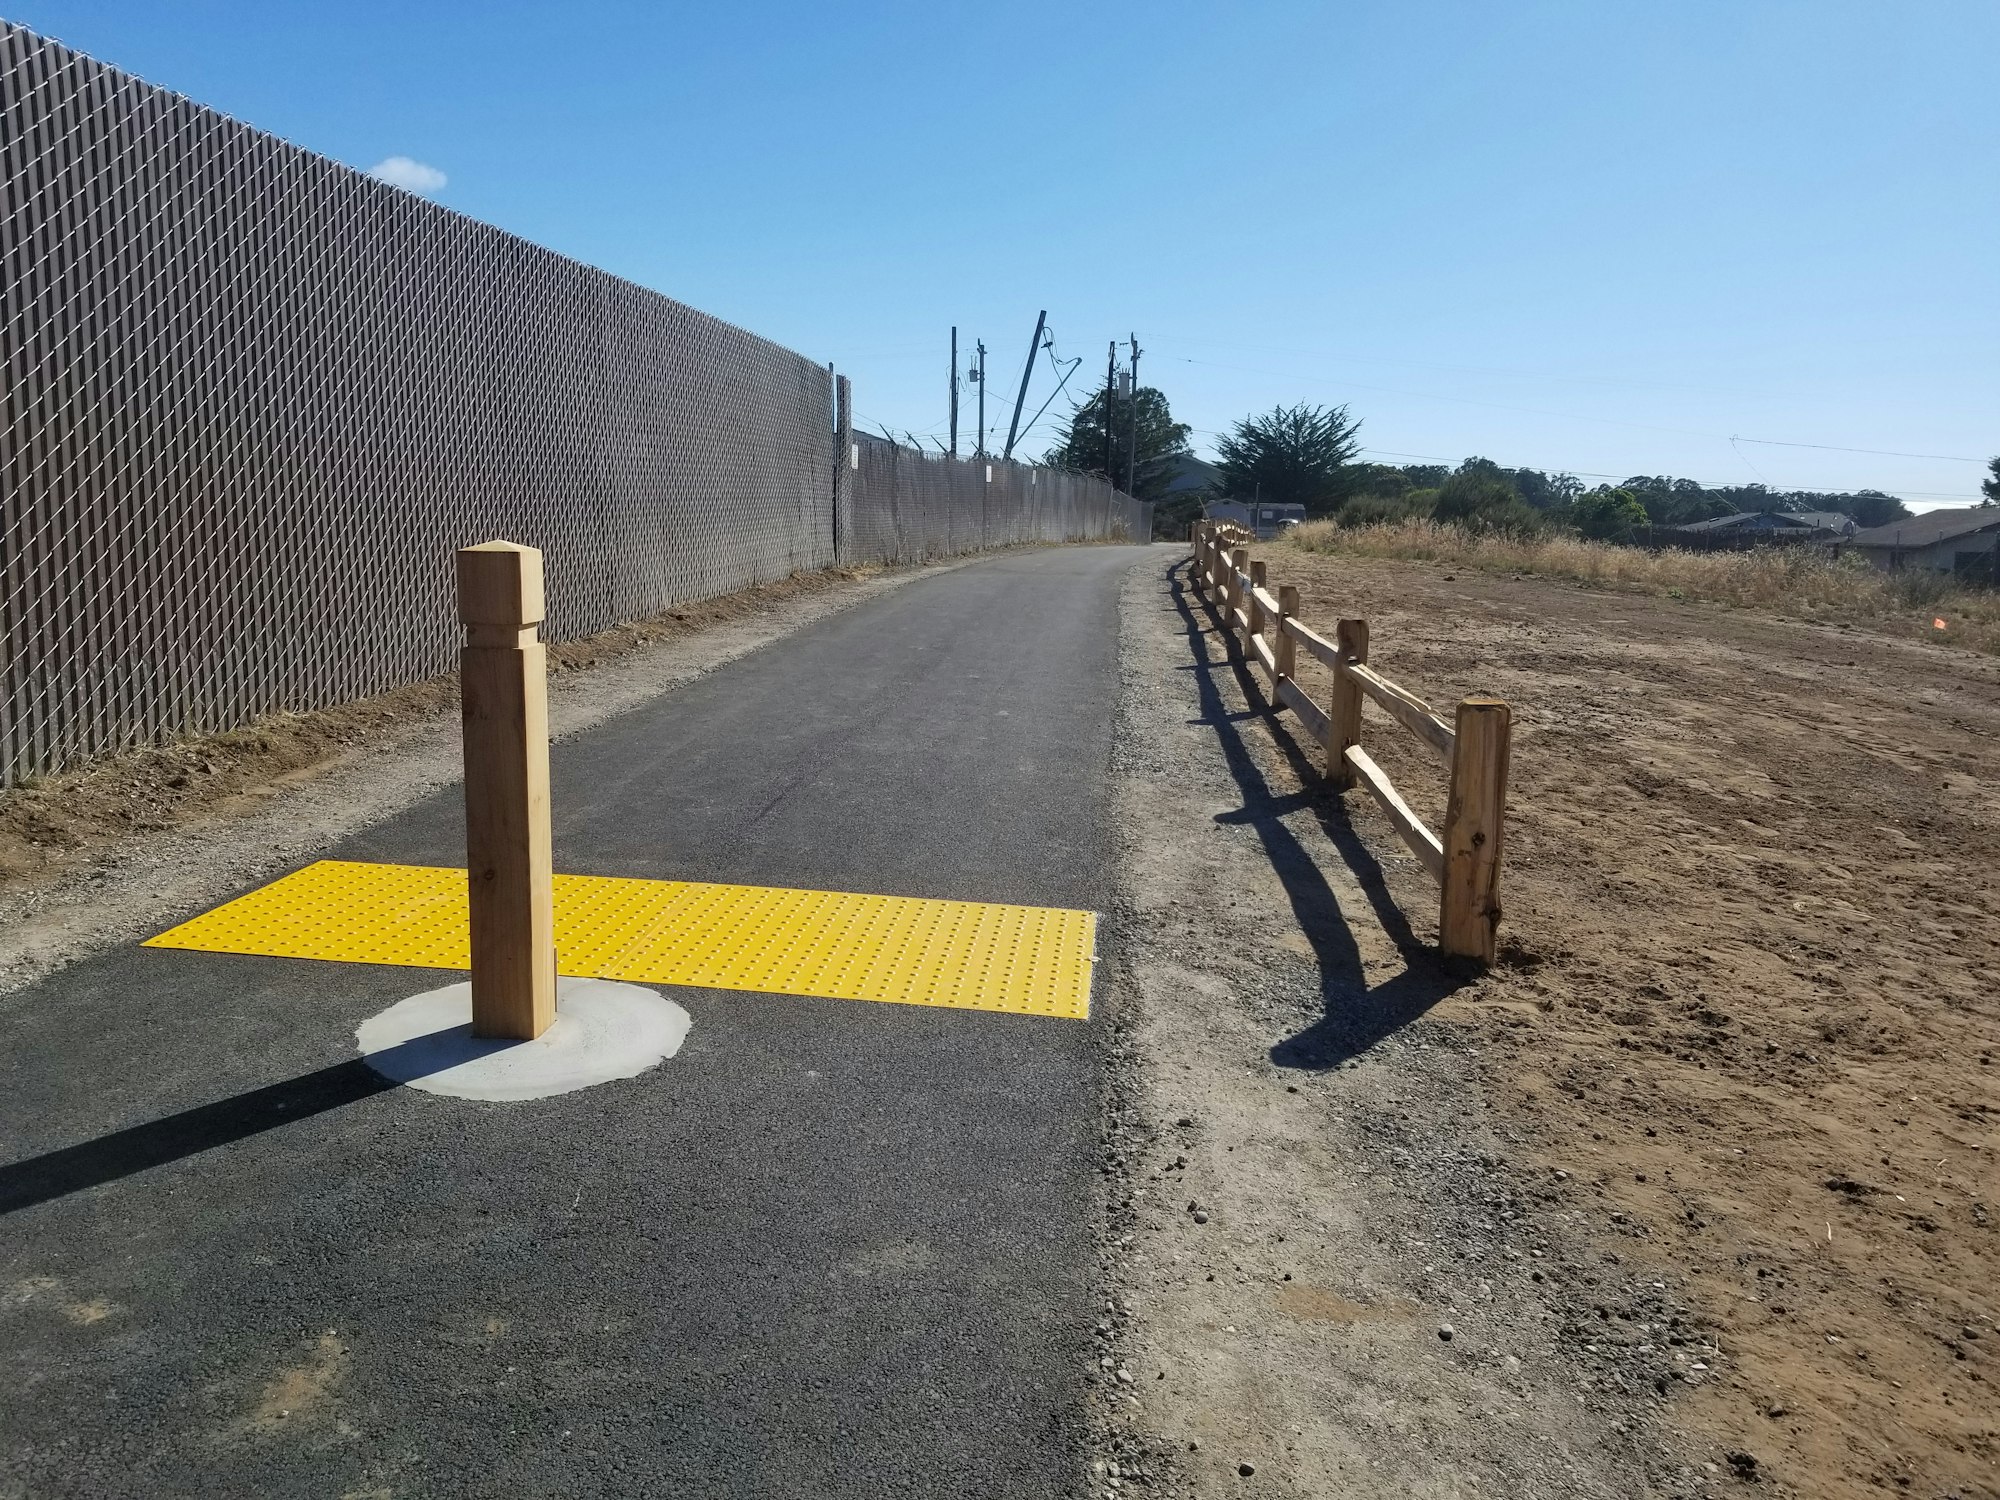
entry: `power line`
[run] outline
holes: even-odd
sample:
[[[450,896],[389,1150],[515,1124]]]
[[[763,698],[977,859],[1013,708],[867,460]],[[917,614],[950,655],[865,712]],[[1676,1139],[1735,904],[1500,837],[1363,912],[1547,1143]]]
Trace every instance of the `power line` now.
[[[1955,456],[1844,447],[1833,445],[1772,440],[1732,436],[1731,441],[1771,446],[1782,446],[1874,455],[1961,462],[1984,465],[1990,460]]]
[[[1686,436],[1719,439],[1721,434],[1608,418],[1592,417],[1431,393],[1376,386],[1362,383],[1263,370],[1177,356],[1169,356],[1181,362],[1281,379],[1396,395],[1533,415],[1635,428]]]
[[[1469,398],[1369,385],[1363,383],[1235,366],[1183,356],[1170,356],[1182,362],[1282,379],[1376,392],[1553,418],[1635,428],[1717,440],[1900,457],[1985,464],[1987,460],[1959,456],[1870,449],[1752,438],[1618,419],[1524,407]]]
[[[1176,342],[1275,353],[1310,360],[1385,365],[1393,367],[1428,369],[1454,373],[1489,375],[1573,384],[1698,391],[1705,388],[1674,382],[1647,381],[1616,377],[1555,375],[1544,372],[1494,367],[1474,367],[1346,354],[1333,354],[1198,338],[1183,338]]]

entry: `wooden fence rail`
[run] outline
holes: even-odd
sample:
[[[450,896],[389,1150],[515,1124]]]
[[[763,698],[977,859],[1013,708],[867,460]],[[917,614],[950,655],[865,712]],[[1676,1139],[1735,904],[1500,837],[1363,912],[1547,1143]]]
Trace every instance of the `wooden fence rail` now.
[[[1479,694],[1461,700],[1449,724],[1429,704],[1368,666],[1369,632],[1365,619],[1339,620],[1332,641],[1300,621],[1298,590],[1290,585],[1270,591],[1265,561],[1251,559],[1243,529],[1202,521],[1192,531],[1192,581],[1246,668],[1254,663],[1269,679],[1271,702],[1293,713],[1309,741],[1322,747],[1324,775],[1337,787],[1362,786],[1379,804],[1403,840],[1440,886],[1440,946],[1447,954],[1494,962],[1501,911],[1499,883],[1511,741],[1511,709],[1500,699]],[[1450,786],[1442,830],[1433,834],[1360,744],[1363,700],[1372,700],[1428,746],[1450,770]],[[1330,700],[1323,710],[1297,683],[1295,672],[1299,649],[1325,665],[1335,676]]]

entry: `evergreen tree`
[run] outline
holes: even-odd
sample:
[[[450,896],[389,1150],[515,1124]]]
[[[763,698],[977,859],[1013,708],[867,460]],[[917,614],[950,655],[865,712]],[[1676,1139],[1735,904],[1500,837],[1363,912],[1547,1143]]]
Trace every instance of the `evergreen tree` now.
[[[1328,514],[1359,487],[1369,467],[1357,464],[1359,419],[1351,417],[1346,407],[1322,408],[1301,404],[1292,408],[1277,407],[1263,416],[1243,419],[1217,445],[1217,461],[1226,491],[1233,499],[1302,504],[1310,516]]]
[[[1132,445],[1133,397],[1100,389],[1072,411],[1063,438],[1045,454],[1045,463],[1109,478],[1120,491],[1127,486],[1128,453]],[[1137,391],[1137,441],[1132,492],[1138,500],[1158,500],[1174,476],[1179,458],[1189,455],[1190,426],[1173,421],[1167,400],[1157,388],[1143,387]],[[1110,428],[1110,464],[1107,469],[1107,414]]]

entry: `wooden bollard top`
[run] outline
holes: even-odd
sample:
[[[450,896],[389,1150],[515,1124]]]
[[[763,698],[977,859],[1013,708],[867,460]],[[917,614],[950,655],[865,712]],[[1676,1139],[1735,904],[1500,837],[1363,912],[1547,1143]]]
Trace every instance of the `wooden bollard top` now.
[[[456,553],[457,602],[459,621],[469,626],[492,626],[516,631],[539,624],[546,618],[542,554],[539,549],[497,540],[462,549]]]

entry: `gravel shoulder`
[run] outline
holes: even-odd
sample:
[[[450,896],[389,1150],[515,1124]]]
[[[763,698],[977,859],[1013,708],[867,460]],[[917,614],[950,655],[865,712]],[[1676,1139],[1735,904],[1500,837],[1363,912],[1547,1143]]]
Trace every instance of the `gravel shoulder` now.
[[[0,790],[0,996],[87,955],[147,935],[181,917],[299,864],[460,778],[456,677],[448,676],[329,710],[274,716],[246,729],[133,751],[24,787]],[[551,734],[558,740],[585,730],[828,616],[976,558],[917,568],[827,570],[685,606],[549,650]]]
[[[1163,560],[1128,591],[1120,751],[1127,901],[1113,928],[1124,958],[1105,1142],[1108,1413],[1101,1478],[1192,1494],[1573,1494],[1996,1495],[1993,1088],[2000,950],[1991,918],[2000,812],[2000,666],[1968,653],[1576,586],[1268,549],[1273,582],[1300,585],[1311,621],[1367,616],[1380,669],[1440,704],[1481,689],[1508,697],[1517,714],[1501,966],[1466,981],[1432,959],[1435,889],[1365,798],[1329,798],[1284,720],[1270,721],[1211,633],[1196,634]],[[1439,816],[1443,781],[1414,740],[1371,714],[1368,746],[1423,816]]]
[[[1111,929],[1117,987],[1101,1176],[1106,1192],[1098,1485],[1104,1492],[1319,1497],[1339,1494],[1615,1496],[1699,1488],[1671,1435],[1657,1431],[1658,1392],[1633,1380],[1578,1378],[1577,1307],[1612,1306],[1627,1325],[1693,1330],[1671,1287],[1586,1238],[1533,1165],[1526,1129],[1491,1109],[1487,1081],[1495,1060],[1484,1033],[1434,1016],[1463,981],[1429,956],[1383,872],[1398,856],[1313,789],[1266,724],[1164,555],[1128,582],[1118,747],[1122,888]]]

